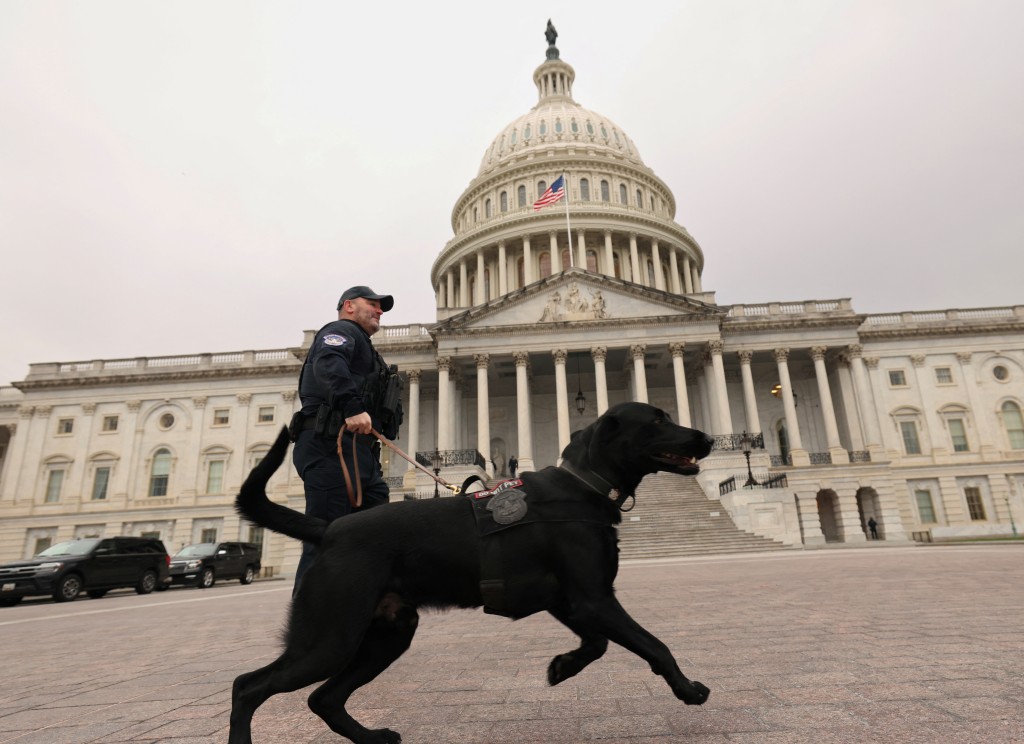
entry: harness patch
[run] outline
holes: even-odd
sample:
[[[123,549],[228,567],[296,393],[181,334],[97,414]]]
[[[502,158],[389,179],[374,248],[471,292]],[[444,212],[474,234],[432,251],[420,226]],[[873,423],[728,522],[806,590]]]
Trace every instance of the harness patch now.
[[[515,488],[508,488],[494,495],[487,507],[488,511],[492,512],[494,521],[502,525],[508,525],[519,521],[527,514],[526,493]]]
[[[517,488],[523,485],[523,481],[518,479],[514,479],[501,482],[493,489],[469,493],[468,495],[475,499],[482,499],[490,497],[509,489]]]

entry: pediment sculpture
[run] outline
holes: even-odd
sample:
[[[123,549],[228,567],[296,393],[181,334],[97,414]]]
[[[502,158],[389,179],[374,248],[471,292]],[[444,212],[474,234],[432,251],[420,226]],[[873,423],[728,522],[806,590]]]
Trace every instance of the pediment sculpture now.
[[[606,319],[610,317],[607,311],[605,301],[600,290],[588,290],[585,297],[576,282],[570,282],[564,300],[560,289],[551,293],[538,322],[549,322]]]

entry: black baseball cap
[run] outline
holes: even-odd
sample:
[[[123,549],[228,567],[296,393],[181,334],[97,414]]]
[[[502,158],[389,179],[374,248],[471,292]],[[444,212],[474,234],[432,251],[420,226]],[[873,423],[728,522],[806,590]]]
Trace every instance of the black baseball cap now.
[[[392,295],[386,295],[376,294],[370,287],[361,285],[352,287],[346,290],[341,296],[338,303],[337,309],[340,310],[346,300],[353,300],[357,298],[363,298],[379,301],[383,311],[390,311],[394,305],[394,301]]]

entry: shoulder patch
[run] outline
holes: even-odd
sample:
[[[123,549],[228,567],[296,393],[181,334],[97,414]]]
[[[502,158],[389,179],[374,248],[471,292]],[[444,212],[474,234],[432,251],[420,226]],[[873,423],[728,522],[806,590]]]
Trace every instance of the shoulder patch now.
[[[345,344],[347,340],[345,337],[337,334],[330,334],[323,337],[323,341],[326,345],[335,346],[341,346]]]

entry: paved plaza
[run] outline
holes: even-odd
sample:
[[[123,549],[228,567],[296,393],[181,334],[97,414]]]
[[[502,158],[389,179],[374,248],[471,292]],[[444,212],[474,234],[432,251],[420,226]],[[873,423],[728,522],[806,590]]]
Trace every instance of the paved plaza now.
[[[1024,742],[1024,545],[878,547],[706,558],[623,565],[617,584],[619,597],[635,618],[668,644],[686,674],[712,688],[710,702],[701,708],[683,706],[640,660],[616,646],[577,677],[551,689],[544,681],[549,657],[574,647],[574,636],[545,614],[514,623],[473,611],[426,614],[411,650],[384,675],[354,696],[349,708],[366,726],[398,729],[406,744],[456,742],[698,742],[702,744],[790,742]],[[232,678],[274,659],[291,584],[278,579],[244,587],[232,582],[209,590],[177,589],[147,596],[121,593],[64,604],[33,600],[0,611],[4,659],[0,688],[0,743],[37,744],[104,742],[179,744],[226,741]],[[253,736],[257,744],[341,742],[305,705],[306,690],[273,698],[256,713]]]

